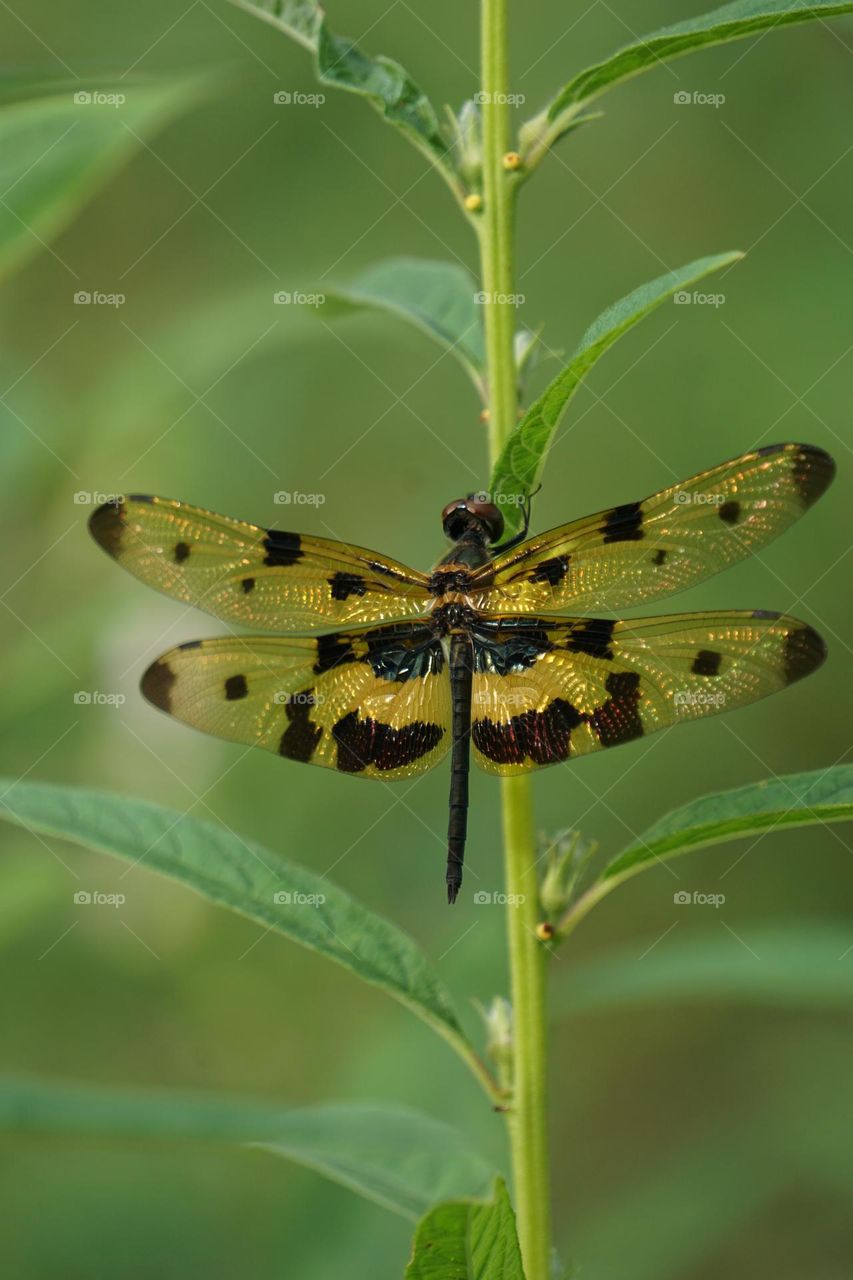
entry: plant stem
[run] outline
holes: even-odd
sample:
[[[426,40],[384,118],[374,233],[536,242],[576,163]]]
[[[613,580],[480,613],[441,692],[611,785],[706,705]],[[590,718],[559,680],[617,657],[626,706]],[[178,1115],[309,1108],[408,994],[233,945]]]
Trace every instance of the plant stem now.
[[[509,956],[514,1024],[514,1062],[512,1099],[508,1114],[517,1221],[526,1280],[548,1280],[550,1269],[550,1191],[547,1134],[546,953],[535,933],[539,912],[532,805],[528,778],[517,777],[502,779],[502,802],[507,896],[518,905],[507,905]],[[481,68],[484,204],[479,226],[482,284],[486,297],[485,310],[490,462],[493,467],[516,421],[518,398],[514,350],[514,212],[516,183],[502,162],[509,148],[507,0],[481,0]]]
[[[508,1114],[518,1230],[527,1280],[548,1280],[550,1273],[550,1184],[547,1121],[547,1068],[546,953],[535,932],[539,917],[531,793],[527,777],[504,778],[502,790],[507,896],[520,905],[507,905],[514,1039],[513,1094]]]
[[[507,0],[481,0],[481,68],[484,206],[479,225],[483,292],[486,296],[485,315],[490,464],[494,464],[505,441],[515,424],[518,400],[513,344],[514,334],[514,309],[510,300],[514,290],[514,185],[503,165],[503,158],[509,149],[507,27]]]

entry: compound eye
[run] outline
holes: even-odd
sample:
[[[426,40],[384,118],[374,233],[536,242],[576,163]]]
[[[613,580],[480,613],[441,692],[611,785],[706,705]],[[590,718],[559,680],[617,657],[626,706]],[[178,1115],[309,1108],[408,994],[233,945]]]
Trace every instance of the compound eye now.
[[[471,520],[470,505],[464,498],[448,504],[442,512],[442,525],[445,535],[452,541],[458,541],[470,526]]]
[[[504,521],[501,513],[497,506],[490,502],[471,499],[467,504],[469,510],[486,528],[490,542],[496,542],[502,537],[504,529]]]

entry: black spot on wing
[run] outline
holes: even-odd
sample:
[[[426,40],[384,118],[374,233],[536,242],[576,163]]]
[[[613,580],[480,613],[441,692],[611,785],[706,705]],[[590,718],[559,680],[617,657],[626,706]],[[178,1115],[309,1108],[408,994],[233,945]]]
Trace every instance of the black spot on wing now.
[[[180,541],[175,545],[173,555],[176,563],[181,563],[189,557],[191,552],[191,548],[186,542]]]
[[[289,696],[285,705],[285,713],[289,724],[280,738],[279,752],[282,756],[298,762],[309,763],[322,736],[323,729],[311,720],[311,712],[315,704],[312,688]]]
[[[563,555],[544,560],[530,573],[528,581],[532,583],[545,583],[555,586],[564,580],[567,574],[571,556]]]
[[[555,699],[542,711],[531,709],[511,718],[508,722],[496,722],[488,718],[474,719],[470,735],[478,751],[487,759],[497,764],[523,764],[528,758],[535,764],[544,766],[566,760],[570,756],[572,731],[582,723],[584,718],[571,703],[563,699]]]
[[[643,736],[644,730],[639,714],[640,678],[634,671],[610,674],[604,684],[610,698],[592,713],[589,720],[603,747],[611,747]]]
[[[304,553],[301,548],[300,534],[269,529],[263,541],[263,545],[265,552],[264,563],[269,566],[284,567],[290,567],[303,557]]]
[[[706,677],[712,677],[719,674],[722,657],[721,652],[704,649],[699,649],[695,656],[691,668],[693,674]]]
[[[371,766],[381,771],[389,771],[410,765],[434,749],[445,733],[441,725],[420,721],[414,721],[398,729],[369,717],[361,718],[358,711],[354,710],[338,721],[332,731],[337,747],[337,769],[347,773],[359,773]]]
[[[166,660],[159,658],[145,672],[141,681],[141,690],[145,698],[160,709],[167,712],[171,712],[171,695],[173,686],[177,676]]]
[[[177,646],[181,650],[194,650],[202,647],[202,640],[192,640],[184,642]]]
[[[346,601],[350,595],[363,596],[367,590],[365,580],[361,575],[343,572],[337,572],[328,580],[332,598],[339,601]]]
[[[598,619],[588,619],[573,629],[564,647],[568,652],[580,652],[597,659],[607,660],[613,657],[611,643],[615,624],[614,620]]]
[[[643,519],[641,503],[633,502],[615,508],[609,512],[602,527],[603,541],[609,543],[641,540],[644,536],[642,528]]]
[[[104,503],[95,510],[91,515],[88,522],[89,531],[97,543],[111,556],[116,556],[119,551],[125,527],[125,507],[123,503]]]
[[[784,665],[783,669],[786,683],[792,683],[810,674],[822,664],[827,655],[826,646],[821,636],[811,627],[806,624],[801,624],[790,631],[785,638],[783,655]]]
[[[244,699],[248,694],[248,687],[245,675],[241,674],[237,674],[229,677],[225,680],[224,685],[225,698],[229,701],[234,701]]]
[[[664,564],[667,558],[668,552],[664,549],[658,549],[651,559],[651,563],[657,566],[660,566]]]
[[[317,656],[313,669],[316,674],[321,674],[341,664],[356,661],[356,655],[353,649],[349,637],[335,633],[317,637]]]
[[[719,518],[725,523],[729,525],[734,525],[738,523],[741,517],[741,505],[739,501],[733,500],[729,500],[719,506],[718,511]]]
[[[244,594],[250,594],[254,589],[256,584],[254,577],[247,577],[241,580],[241,587]]]

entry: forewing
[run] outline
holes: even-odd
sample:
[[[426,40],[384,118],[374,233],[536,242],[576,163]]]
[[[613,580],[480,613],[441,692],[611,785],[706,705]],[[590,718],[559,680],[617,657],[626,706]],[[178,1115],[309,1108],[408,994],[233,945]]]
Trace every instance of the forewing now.
[[[261,747],[284,757],[363,777],[394,779],[411,777],[429,770],[445,753],[450,743],[450,693],[442,647],[429,630],[413,623],[304,639],[246,636],[189,642],[161,656],[144,675],[141,688],[148,701],[189,725],[230,741]]]
[[[475,760],[486,771],[499,774],[521,773],[633,740],[678,723],[731,710],[774,692],[811,673],[826,657],[822,639],[810,626],[784,614],[723,612],[675,615],[624,622],[594,619],[537,618],[524,626],[498,621],[479,629],[475,641],[472,736]]]
[[[231,622],[279,632],[298,632],[324,627],[359,625],[422,616],[431,602],[425,576],[367,550],[339,542],[261,527],[208,512],[174,500],[134,495],[121,502],[102,505],[90,518],[90,531],[101,546],[132,574],[168,595]]]
[[[570,523],[532,539],[480,570],[471,593],[473,605],[486,612],[519,613],[570,609],[578,613],[627,608],[686,589],[759,549],[785,530],[824,493],[834,474],[834,461],[822,450],[805,444],[782,444],[759,449],[668,488],[642,502],[634,502]]]

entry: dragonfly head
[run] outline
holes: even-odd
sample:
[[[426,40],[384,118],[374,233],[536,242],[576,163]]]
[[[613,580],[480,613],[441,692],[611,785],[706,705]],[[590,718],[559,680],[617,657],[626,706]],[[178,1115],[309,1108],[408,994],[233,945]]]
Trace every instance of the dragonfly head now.
[[[504,528],[503,516],[497,507],[487,499],[487,494],[470,494],[465,498],[456,500],[448,504],[442,512],[442,524],[445,535],[454,543],[464,540],[495,543],[501,538]]]

